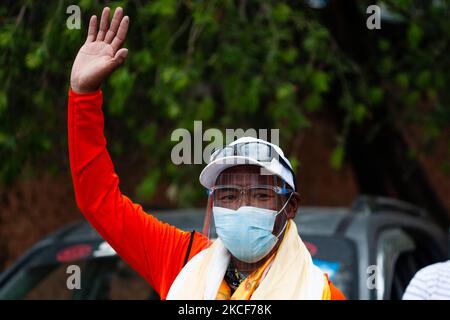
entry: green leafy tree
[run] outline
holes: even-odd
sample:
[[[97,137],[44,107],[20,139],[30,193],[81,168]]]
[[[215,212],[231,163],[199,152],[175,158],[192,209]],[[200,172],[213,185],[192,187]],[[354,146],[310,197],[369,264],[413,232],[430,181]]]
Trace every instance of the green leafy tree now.
[[[450,25],[446,1],[433,5],[431,1],[384,1],[384,6],[397,18],[397,22],[383,22],[382,31],[368,30],[365,25],[367,1],[331,1],[326,11],[314,10],[302,1],[179,1],[169,0],[139,1],[126,0],[109,3],[112,9],[120,5],[132,19],[125,46],[130,52],[126,63],[111,76],[104,87],[108,136],[113,156],[135,155],[151,168],[135,191],[143,199],[150,198],[160,184],[164,183],[179,205],[191,204],[203,195],[196,182],[201,166],[176,166],[170,162],[170,151],[175,143],[170,141],[171,130],[182,127],[193,131],[193,120],[203,120],[203,127],[232,128],[280,128],[282,146],[289,149],[289,144],[303,129],[314,125],[310,116],[318,112],[331,114],[340,130],[336,140],[336,148],[328,163],[338,170],[345,161],[352,161],[355,144],[371,144],[385,128],[386,123],[397,129],[413,124],[424,126],[425,132],[416,150],[408,153],[412,157],[444,135],[450,124],[449,92],[450,62],[448,57]],[[99,13],[104,4],[89,0],[79,1],[83,20],[81,30],[69,30],[66,25],[66,9],[72,2],[62,0],[49,2],[20,0],[16,1],[6,0],[0,6],[0,179],[3,184],[13,181],[18,175],[43,169],[55,171],[67,170],[65,106],[70,67],[76,52],[83,42],[90,15]],[[364,135],[364,140],[354,141],[356,135]],[[447,158],[442,167],[449,168]]]

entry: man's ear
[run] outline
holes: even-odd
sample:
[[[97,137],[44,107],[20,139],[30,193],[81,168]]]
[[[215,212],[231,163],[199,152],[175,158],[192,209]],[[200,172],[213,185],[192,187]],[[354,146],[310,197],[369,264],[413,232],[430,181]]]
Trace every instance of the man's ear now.
[[[287,217],[291,219],[295,218],[298,208],[300,204],[300,196],[297,192],[293,192],[290,200],[288,204],[286,209],[287,213]]]

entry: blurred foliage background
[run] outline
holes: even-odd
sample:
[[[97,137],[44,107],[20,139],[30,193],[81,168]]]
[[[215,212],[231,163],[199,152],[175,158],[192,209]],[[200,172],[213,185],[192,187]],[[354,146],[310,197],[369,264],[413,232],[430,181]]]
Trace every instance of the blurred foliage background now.
[[[334,149],[325,164],[338,171],[347,162],[354,166],[361,192],[384,193],[395,194],[433,209],[431,202],[440,202],[433,194],[423,199],[416,194],[427,194],[430,188],[425,182],[407,173],[419,169],[417,159],[419,155],[432,149],[437,141],[445,141],[446,155],[440,159],[440,171],[450,174],[450,143],[447,139],[450,120],[450,61],[449,54],[450,24],[447,1],[394,0],[378,2],[390,17],[383,17],[381,30],[368,30],[366,8],[377,1],[195,1],[185,0],[63,1],[5,0],[0,6],[0,181],[3,188],[21,177],[32,176],[43,170],[54,173],[68,172],[66,105],[71,66],[77,51],[84,41],[89,15],[100,14],[103,5],[122,6],[132,20],[125,45],[130,51],[126,64],[115,72],[103,88],[105,96],[106,132],[112,158],[137,163],[146,168],[146,174],[140,177],[132,196],[144,201],[152,198],[162,185],[173,206],[193,205],[205,196],[198,183],[199,165],[174,165],[170,160],[170,150],[177,142],[170,142],[170,134],[176,128],[193,129],[194,120],[203,120],[203,128],[280,128],[280,143],[289,153],[302,129],[314,127],[313,115],[320,113],[331,117],[337,126]],[[80,5],[83,25],[79,31],[66,28],[66,8],[73,4]],[[379,163],[392,175],[398,175],[400,180],[377,185]],[[301,173],[301,154],[292,153],[290,159]],[[404,190],[405,179],[409,179],[414,190]],[[408,134],[416,128],[420,134]]]

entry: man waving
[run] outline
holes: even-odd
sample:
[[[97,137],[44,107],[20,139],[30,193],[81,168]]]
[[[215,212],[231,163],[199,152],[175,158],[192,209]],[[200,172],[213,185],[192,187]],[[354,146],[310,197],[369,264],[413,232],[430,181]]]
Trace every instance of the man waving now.
[[[122,48],[130,20],[119,7],[109,24],[110,8],[104,8],[99,27],[95,15],[90,20],[87,40],[79,51],[72,68],[68,107],[68,125],[70,164],[77,205],[92,225],[126,262],[145,278],[163,299],[344,299],[343,295],[313,263],[310,254],[303,243],[293,221],[300,202],[294,173],[289,162],[279,147],[263,140],[247,137],[239,139],[212,154],[210,163],[205,167],[200,176],[200,183],[209,190],[208,215],[204,221],[213,221],[218,237],[214,242],[202,233],[183,231],[159,221],[120,192],[119,180],[106,147],[106,140],[103,133],[104,125],[101,84],[111,73],[125,61],[129,50]]]

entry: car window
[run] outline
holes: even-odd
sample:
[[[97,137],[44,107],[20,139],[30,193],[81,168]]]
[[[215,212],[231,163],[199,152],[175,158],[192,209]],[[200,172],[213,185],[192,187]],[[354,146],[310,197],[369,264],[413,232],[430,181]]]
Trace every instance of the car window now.
[[[35,267],[29,270],[24,277],[21,286],[29,288],[24,293],[23,299],[27,299],[40,300],[45,299],[68,300],[73,298],[74,291],[68,289],[67,284],[67,280],[69,275],[66,271],[69,264],[60,264],[58,265],[46,265]],[[78,262],[77,264],[81,270],[81,274],[85,270],[86,262]]]
[[[159,299],[159,297],[157,294],[145,280],[145,279],[138,274],[132,269],[122,260],[117,260],[117,267],[111,278],[110,293],[109,298],[113,300],[118,300],[120,299],[125,300],[132,299],[136,300]]]
[[[79,300],[94,299],[99,300],[114,299],[133,299],[138,300],[155,299],[159,299],[159,297],[145,280],[118,257],[112,257],[92,259],[67,263],[58,263],[40,264],[23,270],[15,276],[10,290],[2,293],[3,298],[18,299],[27,299],[40,300],[44,299],[63,300]],[[67,272],[67,268],[71,265],[77,265],[80,269],[80,289],[69,289],[67,285],[67,278],[72,275]]]
[[[354,245],[351,240],[337,236],[321,236],[303,235],[302,238],[310,252],[314,262],[323,272],[327,273],[329,278],[338,289],[345,295],[347,299],[357,299],[357,289],[358,281],[356,250]]]

